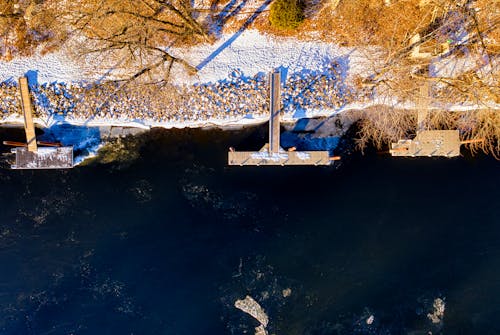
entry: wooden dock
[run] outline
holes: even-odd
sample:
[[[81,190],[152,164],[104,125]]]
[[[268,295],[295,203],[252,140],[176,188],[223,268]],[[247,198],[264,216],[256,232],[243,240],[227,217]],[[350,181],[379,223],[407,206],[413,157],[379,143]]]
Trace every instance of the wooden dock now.
[[[28,81],[26,77],[22,77],[18,79],[21,98],[21,103],[24,120],[24,127],[26,135],[26,143],[22,143],[9,141],[4,141],[4,144],[17,146],[11,150],[15,155],[15,163],[10,167],[13,169],[61,169],[72,168],[74,163],[73,150],[72,146],[62,147],[60,143],[52,143],[40,141],[37,142],[33,118],[33,109],[29,92]]]
[[[408,156],[413,157],[426,156],[430,157],[434,156],[455,157],[460,155],[460,146],[461,144],[458,130],[428,130],[424,131],[417,131],[417,134],[415,138],[411,140],[400,140],[396,143],[392,143],[390,153],[394,156]]]
[[[28,81],[26,77],[20,77],[19,80],[19,85],[21,98],[21,102],[22,110],[24,118],[24,126],[26,135],[28,150],[31,152],[37,152],[37,146],[35,130],[32,113],[33,111],[28,85]]]
[[[280,72],[276,71],[269,74],[269,109],[270,113],[269,124],[269,142],[264,145],[260,151],[236,151],[232,149],[228,152],[228,165],[247,166],[245,165],[256,166],[261,166],[272,165],[276,166],[295,165],[329,165],[332,160],[329,155],[329,151],[297,151],[291,150],[287,151],[280,147],[280,123],[281,101],[281,77]]]
[[[73,147],[39,147],[37,151],[33,152],[29,151],[26,147],[20,147],[12,149],[15,154],[15,165],[11,166],[12,169],[63,169],[72,168],[74,164],[73,159]]]
[[[328,151],[285,151],[282,149],[276,153],[268,150],[268,145],[266,144],[261,150],[256,152],[246,151],[228,151],[228,165],[237,165],[241,166],[248,165],[261,166],[272,165],[276,166],[293,165],[329,165],[331,161]]]
[[[416,137],[412,139],[402,139],[397,142],[391,144],[390,152],[392,156],[405,157],[420,157],[424,156],[433,157],[455,157],[460,155],[460,148],[461,142],[458,130],[428,130],[428,119],[430,111],[430,107],[432,96],[431,87],[426,80],[420,88],[420,92],[417,103],[417,114]]]

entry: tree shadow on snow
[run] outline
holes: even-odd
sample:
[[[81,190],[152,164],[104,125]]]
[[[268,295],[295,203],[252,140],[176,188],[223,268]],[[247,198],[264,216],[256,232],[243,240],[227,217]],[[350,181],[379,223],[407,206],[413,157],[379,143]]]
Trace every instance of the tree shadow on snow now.
[[[257,19],[261,13],[267,9],[272,0],[266,0],[245,22],[233,35],[206,58],[202,62],[195,67],[199,71],[205,67],[209,63],[214,59],[227,48]],[[219,18],[216,18],[216,22],[223,23],[227,22],[228,19],[238,14],[242,9],[248,0],[244,0],[236,6],[237,2],[238,1],[232,0],[225,6],[232,9],[230,12],[222,10]],[[220,34],[220,30],[215,29],[215,35]]]

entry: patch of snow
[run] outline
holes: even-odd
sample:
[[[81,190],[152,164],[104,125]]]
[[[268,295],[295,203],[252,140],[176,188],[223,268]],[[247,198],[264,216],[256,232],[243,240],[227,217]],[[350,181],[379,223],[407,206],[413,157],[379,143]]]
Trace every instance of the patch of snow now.
[[[310,158],[310,154],[306,152],[296,152],[297,157],[301,160],[309,160]]]
[[[269,117],[249,107],[245,94],[255,97],[257,91],[260,100],[265,101],[265,74],[273,69],[279,68],[283,76],[284,87],[283,92],[283,114],[282,121],[286,122],[306,118],[329,116],[349,110],[364,109],[378,104],[399,108],[414,109],[415,103],[401,101],[391,97],[375,96],[366,101],[358,102],[351,94],[350,80],[357,75],[364,77],[373,70],[370,58],[377,59],[377,50],[373,48],[348,48],[329,43],[314,41],[301,41],[291,37],[274,37],[251,29],[231,34],[225,34],[214,44],[203,44],[188,48],[172,48],[168,51],[185,59],[200,70],[195,76],[189,76],[181,66],[174,66],[171,78],[176,86],[188,86],[187,93],[203,97],[204,101],[196,101],[198,108],[190,101],[178,111],[180,117],[167,121],[156,118],[154,114],[134,116],[127,115],[126,106],[114,101],[107,115],[89,108],[89,119],[73,112],[77,100],[72,101],[67,88],[111,77],[115,72],[103,63],[75,61],[67,49],[50,54],[16,58],[9,62],[0,61],[0,82],[16,82],[18,77],[29,74],[30,84],[65,83],[60,87],[54,87],[55,93],[69,101],[64,109],[67,114],[60,116],[56,106],[42,93],[35,94],[35,103],[44,111],[33,121],[44,128],[55,129],[62,125],[73,125],[85,128],[105,126],[116,126],[148,129],[152,127],[174,128],[197,127],[228,127],[259,124],[267,121]],[[478,60],[468,56],[434,60],[431,66],[431,76],[454,76],[476,67]],[[55,132],[55,139],[92,155],[99,149],[100,139],[97,135],[77,134],[70,140],[65,132]],[[431,108],[461,111],[484,108],[500,109],[500,104],[492,102],[488,105],[464,104],[433,105]],[[310,141],[312,147],[331,148],[336,146],[338,139],[332,136],[326,140]],[[23,119],[20,114],[9,114],[0,119],[0,124],[23,124]],[[255,153],[257,159],[279,160],[289,158],[286,153],[273,154],[265,153]],[[205,85],[212,95],[197,94],[194,90],[201,85]],[[252,91],[245,93],[245,83],[254,79]],[[15,96],[10,93],[3,101],[12,100],[8,105],[15,105]],[[326,101],[330,93],[338,95],[331,101]],[[324,80],[329,85],[321,84],[313,86],[318,80]],[[229,98],[243,95],[243,100]],[[321,91],[327,86],[330,91]]]
[[[0,82],[13,81],[17,81],[17,78],[25,75],[31,71],[37,74],[37,83],[64,82],[78,82],[95,79],[81,76],[86,67],[74,61],[66,54],[62,51],[43,55],[38,54],[30,57],[23,57],[15,58],[9,62],[5,61],[0,61]]]
[[[267,160],[277,162],[275,161],[286,160],[288,159],[288,154],[286,153],[270,153],[267,151],[262,151],[260,152],[256,152],[251,154],[251,158],[254,159]]]
[[[172,69],[172,77],[174,84],[185,85],[196,83],[213,82],[227,78],[228,74],[238,69],[250,76],[279,67],[287,69],[290,73],[299,72],[305,69],[319,69],[323,68],[339,57],[345,57],[350,74],[365,72],[367,63],[364,53],[353,48],[345,48],[331,43],[300,41],[294,38],[279,38],[266,35],[254,30],[247,30],[240,33],[225,34],[214,44],[207,43],[189,48],[174,48],[168,49],[172,54],[186,59],[188,63],[198,68],[198,73],[194,76],[189,76],[179,64]],[[75,60],[69,51],[62,50],[57,52],[43,55],[37,54],[31,57],[22,57],[16,58],[11,61],[0,61],[0,82],[15,80],[29,71],[33,71],[38,74],[37,83],[66,82],[84,82],[93,81],[108,77],[112,79],[112,72],[118,69],[110,70],[107,63],[96,62],[91,64]]]

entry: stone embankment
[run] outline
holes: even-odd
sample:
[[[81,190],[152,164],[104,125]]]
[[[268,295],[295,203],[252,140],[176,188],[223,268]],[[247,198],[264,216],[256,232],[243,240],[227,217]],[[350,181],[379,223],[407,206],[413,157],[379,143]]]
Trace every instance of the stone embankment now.
[[[236,70],[225,80],[216,82],[183,87],[169,86],[124,84],[113,82],[108,82],[97,85],[67,85],[60,83],[37,85],[31,87],[35,108],[35,117],[46,119],[55,118],[59,120],[88,120],[109,122],[118,121],[148,121],[152,123],[178,123],[216,119],[221,120],[250,117],[260,117],[267,114],[267,77],[264,73],[253,77],[246,77]],[[333,65],[322,71],[294,74],[289,77],[283,90],[283,112],[292,114],[298,111],[323,109],[336,110],[354,99],[352,91],[345,83],[339,66]],[[0,83],[0,121],[20,113],[17,88],[14,83]]]

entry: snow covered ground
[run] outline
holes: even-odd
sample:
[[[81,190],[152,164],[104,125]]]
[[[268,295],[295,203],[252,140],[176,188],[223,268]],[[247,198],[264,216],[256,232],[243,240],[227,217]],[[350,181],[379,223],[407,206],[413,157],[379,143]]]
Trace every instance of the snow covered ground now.
[[[70,58],[68,55],[61,51],[44,55],[35,55],[31,57],[24,57],[16,58],[8,62],[4,61],[0,61],[0,82],[11,81],[17,81],[18,77],[26,75],[29,72],[36,74],[38,83],[62,82],[67,83],[84,81],[94,79],[82,75],[85,71],[87,65],[78,63]]]
[[[172,83],[179,85],[213,82],[224,79],[235,70],[239,70],[247,76],[252,76],[260,72],[267,72],[275,68],[281,67],[292,73],[299,72],[307,69],[313,71],[324,67],[336,60],[343,59],[344,65],[348,67],[349,74],[359,74],[368,71],[365,53],[352,48],[343,48],[329,43],[299,41],[294,38],[281,38],[271,37],[254,30],[247,30],[241,33],[223,35],[215,44],[205,44],[190,48],[178,48],[169,50],[175,55],[181,56],[198,69],[198,73],[193,76],[189,76],[179,67],[173,70]],[[38,76],[38,83],[65,82],[65,83],[94,81],[102,78],[115,79],[114,72],[103,63],[101,70],[97,64],[82,64],[63,51],[59,51],[51,54],[17,58],[9,62],[0,61],[0,82],[14,80],[30,71],[36,72]]]
[[[337,45],[321,42],[298,41],[294,38],[282,38],[265,35],[255,30],[247,30],[241,33],[227,34],[213,45],[206,44],[187,49],[172,49],[173,54],[183,55],[189,62],[197,67],[198,73],[190,79],[178,74],[173,79],[179,84],[207,82],[213,82],[226,78],[228,74],[237,69],[249,77],[261,72],[266,73],[275,68],[284,68],[290,73],[296,73],[306,70],[315,71],[323,68],[335,61],[341,61],[350,75],[366,73],[368,69],[367,62],[364,52],[351,48],[344,48]]]

